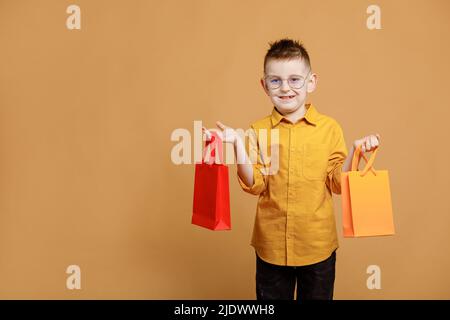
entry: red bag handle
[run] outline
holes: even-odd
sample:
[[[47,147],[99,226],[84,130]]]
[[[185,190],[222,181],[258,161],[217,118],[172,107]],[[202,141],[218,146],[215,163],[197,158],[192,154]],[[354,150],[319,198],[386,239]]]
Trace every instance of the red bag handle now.
[[[204,161],[208,148],[209,145],[210,147],[210,163],[215,163],[216,157],[216,148],[218,152],[218,156],[221,164],[223,164],[223,150],[222,141],[220,137],[217,132],[211,131],[211,139],[210,141],[206,141],[202,159],[202,163],[206,163]]]

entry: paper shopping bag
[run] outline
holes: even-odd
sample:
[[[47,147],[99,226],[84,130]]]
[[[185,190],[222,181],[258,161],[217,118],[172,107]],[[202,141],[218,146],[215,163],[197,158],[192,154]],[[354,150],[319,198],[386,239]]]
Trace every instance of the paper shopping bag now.
[[[195,167],[194,195],[193,204],[192,224],[213,230],[231,230],[231,225],[229,195],[229,180],[228,167],[223,164],[222,142],[218,134],[213,131],[211,141],[206,142],[201,164],[197,163]],[[208,147],[210,147],[210,163],[205,163],[205,157]],[[216,163],[216,149],[220,160],[219,164]]]
[[[391,235],[395,234],[392,209],[389,176],[387,170],[374,170],[373,165],[378,148],[374,149],[368,161],[358,146],[353,156],[351,172],[342,172],[341,177],[341,192],[343,219],[343,233],[344,237],[355,237],[374,236]],[[365,159],[367,163],[365,167],[362,171],[358,171],[358,167],[361,157]]]

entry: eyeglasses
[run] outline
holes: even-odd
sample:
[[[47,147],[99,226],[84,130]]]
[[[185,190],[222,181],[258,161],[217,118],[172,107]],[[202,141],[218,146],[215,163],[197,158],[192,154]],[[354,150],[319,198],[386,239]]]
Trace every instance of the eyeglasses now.
[[[294,75],[290,76],[287,80],[288,81],[288,85],[293,89],[301,89],[304,85],[306,81],[306,79],[309,75],[311,71],[311,69],[306,76],[306,78],[303,77],[298,75]],[[285,79],[275,76],[267,76],[264,78],[268,88],[273,90],[274,89],[278,89],[282,84]]]

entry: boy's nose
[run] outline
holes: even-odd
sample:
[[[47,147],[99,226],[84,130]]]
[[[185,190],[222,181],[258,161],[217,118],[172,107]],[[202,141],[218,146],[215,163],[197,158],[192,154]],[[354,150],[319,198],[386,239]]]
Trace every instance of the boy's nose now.
[[[290,85],[289,87],[288,81],[282,81],[281,87],[280,87],[282,91],[286,91],[285,92],[290,90]]]

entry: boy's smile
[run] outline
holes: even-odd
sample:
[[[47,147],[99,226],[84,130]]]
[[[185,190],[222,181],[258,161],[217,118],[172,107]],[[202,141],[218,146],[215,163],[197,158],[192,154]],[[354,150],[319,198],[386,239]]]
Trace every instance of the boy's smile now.
[[[294,97],[295,99],[295,95],[291,95],[293,96],[279,96],[280,100],[281,99],[283,103],[289,101],[291,101]]]
[[[305,104],[307,93],[314,91],[316,83],[316,74],[312,73],[309,66],[305,64],[303,59],[298,58],[296,59],[283,59],[279,60],[271,59],[267,61],[265,69],[265,77],[261,79],[261,83],[266,93],[270,98],[272,102],[279,112],[294,123],[303,117],[305,113]]]

